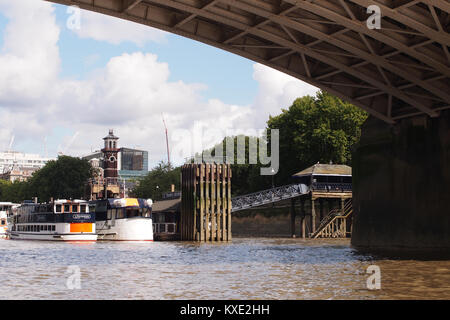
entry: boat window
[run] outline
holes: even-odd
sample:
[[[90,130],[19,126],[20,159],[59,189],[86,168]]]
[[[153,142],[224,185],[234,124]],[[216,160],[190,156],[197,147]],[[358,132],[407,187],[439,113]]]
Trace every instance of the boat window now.
[[[70,211],[70,205],[66,204],[65,206],[64,204],[64,213],[69,213]]]
[[[40,230],[42,231],[46,230],[44,228],[44,225],[41,225]]]
[[[52,229],[50,230],[55,231],[55,225],[52,225]]]
[[[56,213],[61,213],[62,211],[62,205],[56,205]]]
[[[121,209],[117,209],[117,211],[116,218],[120,219],[125,218],[124,209],[120,208]]]
[[[3,219],[1,222],[1,225],[5,225],[5,221]]]
[[[140,211],[140,216],[145,217],[150,217],[150,213],[151,213],[149,208],[141,208]]]
[[[72,211],[73,213],[78,212],[78,205],[73,205],[72,207]]]
[[[127,209],[127,218],[135,217],[139,215],[139,209],[133,209],[129,208],[131,209]]]
[[[82,213],[86,213],[86,205],[80,205],[80,212]]]

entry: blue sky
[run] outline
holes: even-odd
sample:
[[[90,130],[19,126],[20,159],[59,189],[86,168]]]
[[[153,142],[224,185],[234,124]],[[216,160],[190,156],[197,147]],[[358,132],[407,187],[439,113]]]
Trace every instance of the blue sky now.
[[[94,68],[102,68],[113,57],[125,52],[132,53],[138,51],[151,52],[158,55],[160,61],[168,62],[171,67],[170,81],[182,80],[187,82],[206,83],[208,87],[204,92],[204,97],[208,99],[215,98],[234,104],[246,105],[251,103],[257,91],[257,84],[252,78],[253,66],[254,62],[231,53],[173,34],[167,34],[167,40],[162,43],[148,42],[143,47],[129,41],[116,45],[92,39],[81,39],[72,31],[64,27],[68,16],[66,6],[54,5],[56,7],[57,21],[61,27],[60,52],[63,63],[62,76],[80,79],[84,78]],[[86,57],[95,56],[95,63],[86,63]]]
[[[3,121],[0,131],[0,149],[6,149],[12,137],[15,137],[13,150],[44,154],[44,140],[49,156],[54,157],[60,152],[75,156],[81,156],[101,147],[102,139],[110,129],[114,129],[123,146],[132,147],[137,146],[150,152],[150,167],[166,157],[164,129],[162,122],[163,114],[169,128],[169,142],[173,151],[173,162],[181,164],[182,159],[209,146],[226,135],[263,129],[269,116],[278,114],[292,103],[294,99],[305,94],[314,94],[317,89],[282,73],[227,52],[195,41],[137,24],[81,10],[80,29],[72,30],[66,26],[71,13],[67,13],[67,7],[34,0],[0,0],[0,116]],[[203,128],[201,143],[194,139],[196,128]]]

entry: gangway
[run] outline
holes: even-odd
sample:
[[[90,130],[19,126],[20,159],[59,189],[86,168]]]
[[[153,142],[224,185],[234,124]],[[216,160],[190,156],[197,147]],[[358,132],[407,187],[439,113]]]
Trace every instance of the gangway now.
[[[260,191],[253,193],[232,198],[232,212],[235,212],[272,203],[278,202],[284,200],[294,198],[311,192],[308,186],[304,184],[291,184]]]

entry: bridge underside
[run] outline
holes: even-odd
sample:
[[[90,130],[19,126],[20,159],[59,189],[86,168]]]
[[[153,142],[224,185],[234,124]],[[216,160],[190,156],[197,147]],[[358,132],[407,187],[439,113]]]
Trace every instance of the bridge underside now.
[[[353,180],[354,200],[354,222],[352,244],[358,247],[383,250],[397,248],[401,250],[420,249],[427,251],[450,252],[450,214],[448,204],[450,188],[450,109],[450,69],[450,2],[446,0],[76,0],[47,0],[56,3],[70,5],[154,27],[208,44],[272,67],[318,87],[368,111],[372,116],[363,128],[361,143],[355,157]],[[382,15],[380,29],[367,28],[367,7],[377,5]]]
[[[70,5],[151,26],[214,46],[272,67],[334,94],[364,109],[374,116],[388,123],[407,117],[423,114],[433,117],[439,116],[441,110],[450,108],[450,37],[448,32],[450,21],[450,2],[445,0],[294,0],[73,0],[48,0],[57,3]],[[366,22],[371,15],[366,9],[371,5],[377,5],[381,11],[381,29],[369,29]]]

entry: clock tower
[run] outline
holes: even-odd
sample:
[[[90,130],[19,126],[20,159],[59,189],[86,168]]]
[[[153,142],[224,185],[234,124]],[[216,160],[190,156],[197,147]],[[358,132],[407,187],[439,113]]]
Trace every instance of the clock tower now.
[[[119,154],[118,142],[119,138],[114,135],[113,130],[109,130],[109,135],[103,138],[104,142],[104,148],[100,151],[102,151],[104,160],[103,159],[104,176],[107,180],[117,180],[118,177],[118,152]],[[112,183],[118,183],[115,181]],[[109,182],[110,183],[113,181]]]

